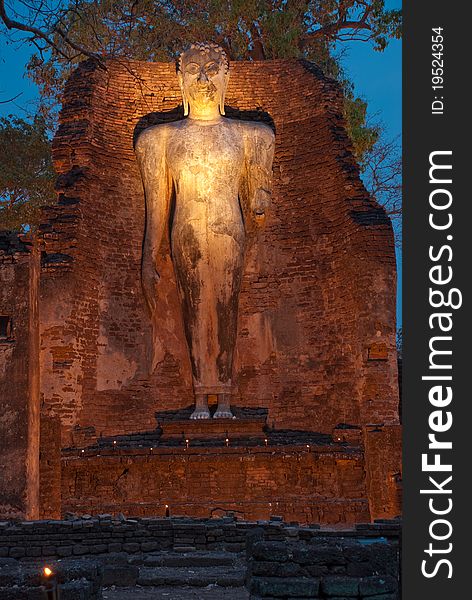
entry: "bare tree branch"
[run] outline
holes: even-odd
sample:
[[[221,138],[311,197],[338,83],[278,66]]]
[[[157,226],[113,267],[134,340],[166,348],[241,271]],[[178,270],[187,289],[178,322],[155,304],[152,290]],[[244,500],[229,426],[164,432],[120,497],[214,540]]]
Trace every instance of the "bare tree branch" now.
[[[13,102],[15,100],[23,94],[23,92],[20,92],[15,96],[7,100],[0,101],[0,104],[5,104],[11,102]]]
[[[402,163],[399,136],[390,140],[385,140],[385,131],[383,131],[380,138],[364,158],[363,165],[363,178],[367,188],[372,197],[384,206],[394,225],[397,247],[401,241],[402,190]]]
[[[371,31],[371,26],[366,22],[362,21],[341,21],[343,20],[330,24],[320,28],[313,32],[304,35],[301,41],[302,45],[305,45],[313,40],[325,37],[332,38],[343,30],[352,30],[357,32],[361,30]]]
[[[32,40],[39,38],[45,41],[49,47],[53,49],[67,60],[71,60],[70,56],[66,55],[53,39],[53,35],[56,34],[60,36],[68,46],[86,57],[96,60],[101,68],[106,69],[105,65],[98,54],[91,51],[70,39],[62,28],[57,24],[52,26],[49,31],[44,32],[40,28],[17,21],[12,19],[7,15],[4,0],[0,0],[0,18],[9,30],[15,29],[27,33],[33,34]]]
[[[357,38],[365,41],[371,39],[373,33],[371,24],[369,22],[369,18],[373,10],[373,6],[372,2],[358,2],[356,3],[363,6],[363,12],[356,19],[356,15],[350,14],[350,10],[353,8],[354,2],[344,2],[340,1],[338,6],[337,19],[333,22],[323,26],[316,30],[305,34],[301,41],[302,47],[311,41],[323,38],[351,39],[351,37],[357,34],[361,31],[369,32],[364,38]],[[345,30],[351,30],[352,34],[346,34],[340,33]]]

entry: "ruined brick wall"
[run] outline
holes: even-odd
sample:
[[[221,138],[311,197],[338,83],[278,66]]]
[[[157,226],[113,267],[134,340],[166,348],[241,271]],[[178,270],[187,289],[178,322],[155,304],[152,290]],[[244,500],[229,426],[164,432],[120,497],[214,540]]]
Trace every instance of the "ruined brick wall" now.
[[[39,408],[38,333],[37,294],[39,278],[39,256],[28,241],[21,239],[14,233],[0,232],[0,442],[0,517],[5,518],[38,518],[39,462]]]
[[[247,253],[240,305],[236,366],[239,405],[268,407],[270,425],[330,432],[337,423],[397,422],[397,375],[395,341],[395,264],[392,229],[384,211],[369,199],[361,183],[344,126],[341,95],[336,85],[310,66],[294,60],[233,63],[226,103],[231,118],[271,118],[275,127],[274,192],[265,227],[253,238]],[[147,373],[146,345],[149,341],[150,322],[144,305],[140,283],[140,263],[144,224],[144,197],[133,149],[133,135],[147,123],[157,123],[181,103],[174,64],[110,64],[106,72],[85,62],[68,82],[59,130],[54,143],[55,166],[60,174],[58,204],[47,212],[41,231],[44,245],[41,290],[41,391],[46,413],[61,416],[64,444],[70,443],[73,426],[95,427],[97,434],[116,434],[155,428],[155,411],[184,407],[192,403],[190,371],[168,241],[164,243],[160,258],[161,359],[153,375]]]
[[[100,517],[62,521],[45,521],[26,524],[18,521],[0,522],[0,558],[5,557],[20,559],[24,557],[52,560],[56,558],[62,559],[73,556],[102,555],[106,560],[108,553],[124,552],[129,554],[153,552],[157,550],[171,550],[190,546],[200,550],[224,550],[232,552],[240,552],[262,533],[265,540],[284,542],[299,542],[302,550],[305,542],[315,545],[320,540],[330,539],[337,548],[329,548],[329,557],[344,565],[347,560],[340,560],[340,545],[351,546],[360,537],[364,549],[349,553],[350,562],[358,562],[356,575],[363,568],[369,568],[369,555],[378,568],[380,561],[375,558],[375,553],[368,550],[378,541],[398,547],[399,523],[376,524],[372,526],[363,524],[355,529],[344,529],[340,531],[320,531],[319,526],[299,527],[281,522],[279,517],[264,523],[245,522],[228,516],[220,518],[190,520],[186,518],[136,518],[132,520],[114,520],[107,514]],[[390,560],[390,567],[394,569],[398,561]],[[367,547],[366,538],[371,542]]]
[[[397,544],[373,539],[368,546],[354,539],[323,537],[312,538],[309,543],[297,541],[296,543],[264,541],[261,533],[259,541],[254,534],[254,541],[248,545],[247,557],[248,561],[247,587],[250,592],[250,600],[274,599],[288,600],[293,597],[314,598],[321,600],[338,600],[352,598],[359,600],[399,600],[399,556]]]

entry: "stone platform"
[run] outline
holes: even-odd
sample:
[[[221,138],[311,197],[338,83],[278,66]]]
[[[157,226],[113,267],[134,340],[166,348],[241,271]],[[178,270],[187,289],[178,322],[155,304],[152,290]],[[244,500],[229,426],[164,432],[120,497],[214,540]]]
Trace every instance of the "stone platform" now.
[[[392,446],[391,442],[384,444],[385,439],[401,432],[378,426],[367,431],[341,423],[329,434],[313,431],[276,429],[267,424],[267,410],[232,407],[236,419],[221,419],[191,420],[192,405],[184,409],[156,414],[157,426],[152,430],[112,436],[97,436],[92,427],[76,433],[78,445],[62,449],[56,456],[49,456],[49,464],[55,466],[56,477],[49,480],[47,501],[54,500],[55,511],[47,514],[49,518],[59,518],[68,512],[79,514],[117,513],[147,517],[169,514],[205,518],[230,511],[247,520],[267,519],[274,514],[282,515],[286,520],[307,523],[349,524],[400,514],[400,499],[393,459],[386,456],[386,449]],[[374,505],[367,500],[367,489],[375,489],[378,496],[394,499],[395,503]],[[366,469],[366,458],[369,454],[377,457],[371,472]],[[392,474],[385,483],[382,476],[386,468]]]
[[[164,443],[171,440],[216,440],[220,439],[228,442],[249,437],[253,439],[258,437],[262,440],[267,439],[266,426],[266,420],[264,417],[246,418],[240,419],[234,418],[187,420],[177,420],[167,421],[162,419],[158,421],[159,426],[162,431],[160,441]]]

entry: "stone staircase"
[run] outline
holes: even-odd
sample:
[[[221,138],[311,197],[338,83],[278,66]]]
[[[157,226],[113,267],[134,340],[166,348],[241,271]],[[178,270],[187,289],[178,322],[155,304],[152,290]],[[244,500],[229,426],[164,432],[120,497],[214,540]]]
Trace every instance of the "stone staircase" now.
[[[160,551],[143,555],[109,557],[104,567],[104,600],[119,600],[129,598],[174,598],[219,598],[231,600],[246,599],[248,595],[244,587],[246,572],[245,558],[242,554],[220,551],[211,552],[207,551],[165,552]]]

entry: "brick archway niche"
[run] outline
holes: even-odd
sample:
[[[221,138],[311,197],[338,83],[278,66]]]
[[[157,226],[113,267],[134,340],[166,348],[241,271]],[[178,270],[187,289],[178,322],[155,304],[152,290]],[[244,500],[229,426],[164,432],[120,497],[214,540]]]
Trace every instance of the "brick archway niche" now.
[[[228,118],[263,119],[274,126],[276,138],[272,205],[263,228],[251,234],[240,301],[236,365],[237,405],[246,416],[249,434],[224,427],[204,441],[196,432],[187,446],[176,424],[192,403],[190,368],[167,238],[160,255],[161,290],[160,303],[162,345],[158,366],[150,376],[147,368],[150,325],[140,286],[140,264],[144,225],[144,195],[133,149],[133,138],[145,125],[179,117],[180,94],[173,63],[109,63],[107,71],[83,62],[68,82],[54,147],[54,162],[59,175],[57,204],[46,210],[39,241],[42,253],[39,300],[41,413],[41,515],[58,516],[66,511],[163,514],[167,503],[174,513],[201,516],[233,509],[246,518],[266,518],[272,513],[303,522],[348,523],[399,514],[400,429],[398,419],[398,386],[395,341],[395,254],[391,224],[383,209],[370,199],[360,180],[343,119],[342,96],[337,86],[310,64],[294,60],[232,63],[226,102]],[[156,414],[168,428],[168,442],[157,429]]]

